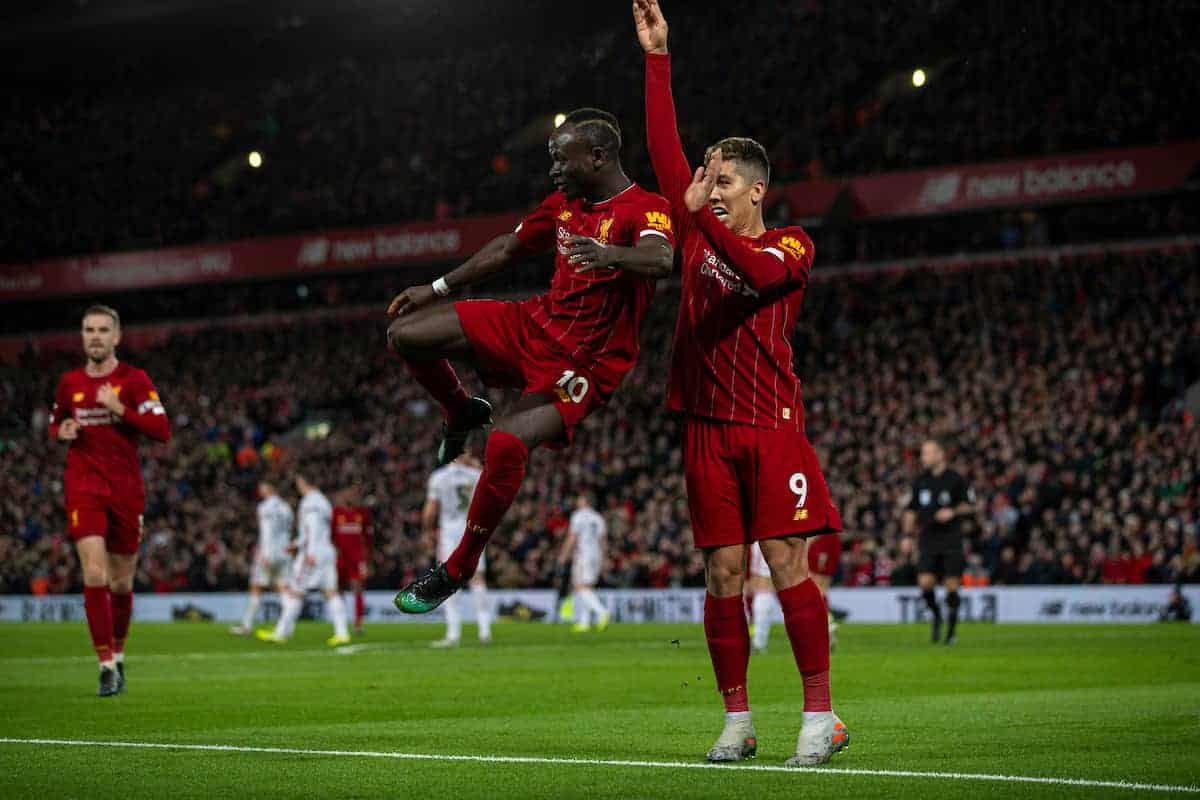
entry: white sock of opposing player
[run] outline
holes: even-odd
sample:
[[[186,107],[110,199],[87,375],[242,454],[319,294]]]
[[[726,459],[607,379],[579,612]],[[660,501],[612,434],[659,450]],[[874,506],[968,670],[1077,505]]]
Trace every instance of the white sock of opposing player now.
[[[302,609],[302,603],[300,599],[286,593],[281,600],[281,614],[274,631],[275,638],[290,638],[294,629],[296,621]]]
[[[334,627],[334,634],[338,637],[348,637],[349,633],[348,628],[347,612],[344,600],[340,593],[335,593],[329,600],[327,604],[328,615]]]
[[[457,641],[461,640],[462,620],[461,612],[458,605],[458,596],[456,594],[450,596],[442,605],[444,612],[447,626],[445,638],[452,641]]]
[[[252,625],[261,600],[261,596],[257,594],[251,594],[242,620],[242,628],[249,629]]]
[[[585,589],[578,593],[577,602],[581,601],[596,618],[597,620],[605,615],[607,611],[593,589]]]
[[[765,649],[769,641],[771,616],[776,600],[773,592],[761,591],[754,595],[752,606],[752,613],[754,629],[753,644],[756,649]]]
[[[575,624],[585,626],[590,625],[590,607],[584,602],[582,593],[577,591],[572,594],[572,603],[573,619]]]
[[[488,600],[486,587],[481,585],[472,585],[470,590],[476,612],[478,627],[478,635],[480,640],[491,640],[491,612]]]

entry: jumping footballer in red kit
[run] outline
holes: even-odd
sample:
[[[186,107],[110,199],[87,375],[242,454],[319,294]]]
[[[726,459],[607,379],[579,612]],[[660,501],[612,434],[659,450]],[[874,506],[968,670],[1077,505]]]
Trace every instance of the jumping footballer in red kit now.
[[[674,237],[667,201],[637,186],[625,175],[619,157],[621,134],[614,116],[593,108],[572,112],[549,137],[550,177],[557,188],[511,233],[498,236],[458,268],[428,286],[410,287],[394,299],[388,311],[395,318],[388,330],[388,343],[406,362],[414,377],[442,404],[446,417],[438,461],[448,463],[461,453],[468,433],[491,422],[491,405],[467,394],[447,358],[471,360],[488,386],[519,388],[522,396],[494,426],[485,446],[484,468],[469,505],[465,535],[447,561],[425,572],[396,596],[396,607],[409,614],[430,612],[470,580],[488,540],[518,493],[531,450],[539,445],[566,446],[580,421],[605,404],[637,361],[639,325],[654,292],[656,279],[672,270]],[[476,299],[431,306],[436,300],[534,254],[554,249],[555,269],[549,292],[521,302]]]
[[[115,349],[120,340],[120,315],[108,306],[94,305],[87,309],[82,320],[82,340],[88,363],[63,375],[57,389],[49,427],[50,440],[68,443],[65,474],[65,506],[69,535],[75,543],[83,574],[85,610],[92,641],[100,663],[99,696],[111,696],[125,690],[124,648],[132,613],[132,589],[143,525],[145,495],[137,451],[142,435],[163,443],[170,438],[169,422],[154,385],[144,371],[116,360]]]
[[[365,608],[363,593],[363,584],[367,577],[369,555],[373,549],[370,509],[355,504],[357,489],[347,490],[342,499],[342,505],[333,507],[332,518],[333,543],[337,552],[337,569],[339,590],[352,590],[355,598],[354,633],[360,636],[363,632],[362,625]]]
[[[848,734],[832,710],[829,686],[829,646],[825,604],[818,586],[808,577],[806,538],[841,530],[842,523],[805,432],[800,384],[793,367],[791,335],[797,321],[813,261],[813,243],[800,227],[767,230],[763,222],[762,205],[769,179],[769,163],[764,148],[754,140],[732,136],[710,147],[703,167],[691,172],[679,140],[671,91],[667,25],[656,0],[634,0],[633,13],[639,41],[646,52],[646,103],[648,151],[661,189],[670,203],[682,252],[682,297],[675,335],[667,406],[684,414],[684,468],[695,543],[705,554],[707,591],[703,622],[719,690],[727,708],[724,730],[706,756],[711,761],[736,761],[755,755],[757,744],[745,686],[751,645],[742,597],[749,543],[758,542],[769,566],[803,687],[804,714],[795,754],[785,762],[789,767],[823,763],[848,742]]]

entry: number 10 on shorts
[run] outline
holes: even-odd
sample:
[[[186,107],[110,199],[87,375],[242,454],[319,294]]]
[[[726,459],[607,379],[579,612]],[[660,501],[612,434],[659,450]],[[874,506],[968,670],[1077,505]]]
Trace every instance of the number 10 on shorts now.
[[[588,379],[582,375],[578,375],[572,370],[565,370],[560,378],[556,383],[556,392],[563,401],[569,400],[577,404],[582,402],[590,387]]]
[[[802,521],[808,519],[808,511],[804,506],[807,500],[808,486],[807,477],[802,473],[798,472],[791,475],[789,482],[789,487],[793,494],[797,495],[798,500],[796,504],[793,521]]]

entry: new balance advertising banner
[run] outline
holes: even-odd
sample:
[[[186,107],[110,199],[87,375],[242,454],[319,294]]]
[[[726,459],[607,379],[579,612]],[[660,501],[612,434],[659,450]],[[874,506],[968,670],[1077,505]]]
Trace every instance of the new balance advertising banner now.
[[[48,261],[25,266],[0,266],[0,300],[6,300],[252,279],[449,260],[468,257],[493,237],[513,229],[521,217],[516,214],[502,214],[439,222],[427,222],[354,230],[341,230],[157,250],[122,253]]]
[[[952,213],[992,207],[1019,206],[1025,207],[1079,200],[1159,192],[1183,186],[1200,161],[1200,141],[1175,144],[1094,151],[1085,153],[880,174],[844,179],[828,179],[790,184],[782,191],[795,217],[823,216],[841,191],[849,191],[854,217],[859,219]]]
[[[496,235],[513,229],[521,216],[511,213],[460,219],[256,239],[184,247],[53,260],[27,265],[0,266],[0,301],[215,282],[224,282],[454,260],[466,257]],[[847,191],[856,219],[948,213],[988,207],[1023,206],[1169,190],[1183,185],[1200,161],[1199,142],[1095,151],[1087,153],[794,183],[773,190],[772,197],[785,197],[795,218],[822,216]]]
[[[1092,587],[999,587],[962,590],[961,615],[967,621],[1005,623],[1156,623],[1168,601],[1169,585]],[[667,589],[663,590],[600,590],[598,595],[616,623],[661,622],[700,623],[703,618],[703,589]],[[927,611],[916,587],[832,589],[829,606],[848,623],[906,623],[927,621]],[[135,620],[232,623],[240,620],[246,604],[245,593],[194,593],[190,594],[140,594],[134,602]],[[0,596],[0,621],[81,622],[85,619],[80,596]],[[489,603],[500,619],[520,622],[555,623],[557,594],[549,590],[492,590]],[[393,592],[374,591],[365,593],[368,622],[444,622],[440,611],[417,617],[401,614],[392,605]],[[275,595],[268,595],[259,609],[259,623],[270,623],[279,616],[279,603]],[[324,600],[315,592],[306,599],[304,618],[324,619]],[[1188,586],[1183,589],[1195,613],[1193,623],[1200,622],[1200,586]],[[474,621],[474,603],[459,602],[466,621]],[[775,622],[783,622],[776,607]]]

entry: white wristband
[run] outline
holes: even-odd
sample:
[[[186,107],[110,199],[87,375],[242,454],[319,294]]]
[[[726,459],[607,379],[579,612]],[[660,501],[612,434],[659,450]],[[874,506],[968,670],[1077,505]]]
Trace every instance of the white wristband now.
[[[432,283],[432,290],[440,297],[446,297],[451,293],[451,289],[447,283],[444,277],[440,277]]]

